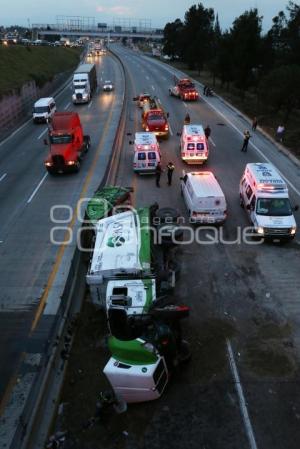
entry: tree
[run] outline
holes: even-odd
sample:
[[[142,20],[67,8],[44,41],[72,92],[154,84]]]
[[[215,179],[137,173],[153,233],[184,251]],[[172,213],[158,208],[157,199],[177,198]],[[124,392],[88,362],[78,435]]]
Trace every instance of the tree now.
[[[189,10],[185,13],[184,30],[183,34],[184,48],[183,52],[184,58],[188,65],[192,69],[197,68],[200,72],[207,61],[209,61],[212,56],[212,46],[213,36],[214,18],[215,20],[214,11],[212,8],[205,9],[201,2],[200,4],[191,6]]]
[[[167,23],[164,29],[163,52],[168,55],[174,58],[176,56],[182,56],[182,40],[183,24],[180,19],[177,19],[173,22]]]
[[[262,18],[258,14],[257,8],[247,11],[233,21],[233,26],[230,31],[232,46],[231,48],[234,73],[234,77],[236,84],[243,92],[249,88],[254,82],[254,72],[253,70],[260,66],[262,61],[261,48],[261,40]]]
[[[287,123],[291,114],[295,108],[300,107],[300,66],[296,65],[285,65],[273,70],[267,75],[264,78],[261,82],[260,89],[261,96],[267,104],[271,105],[276,111],[281,110],[285,112],[284,122]]]

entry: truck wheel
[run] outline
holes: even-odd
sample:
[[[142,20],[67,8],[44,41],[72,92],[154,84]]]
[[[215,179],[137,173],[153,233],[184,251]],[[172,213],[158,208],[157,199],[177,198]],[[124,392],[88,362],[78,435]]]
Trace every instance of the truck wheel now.
[[[79,160],[77,160],[77,161],[74,168],[74,172],[77,173],[81,170],[80,169],[81,165]]]
[[[87,153],[91,145],[91,141],[90,136],[84,136],[85,150],[84,149],[85,153]]]
[[[159,209],[158,209],[155,214],[157,218],[159,218],[161,223],[166,223],[164,222],[171,223],[176,223],[179,217],[180,216],[179,211],[174,208],[168,207],[164,207]]]

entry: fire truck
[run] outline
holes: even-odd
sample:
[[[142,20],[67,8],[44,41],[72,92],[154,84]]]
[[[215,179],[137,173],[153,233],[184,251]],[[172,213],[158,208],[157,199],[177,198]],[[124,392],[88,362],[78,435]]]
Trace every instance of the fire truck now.
[[[195,86],[190,79],[183,79],[179,80],[176,78],[173,80],[175,81],[175,85],[170,87],[169,90],[169,95],[178,97],[182,100],[187,101],[194,101],[198,100],[199,96],[199,95],[195,87]]]
[[[161,137],[168,138],[169,136],[169,126],[167,118],[168,118],[169,114],[164,111],[162,106],[157,98],[150,97],[148,101],[145,101],[143,105],[142,116],[142,126],[145,131],[149,132],[153,132],[157,137]]]

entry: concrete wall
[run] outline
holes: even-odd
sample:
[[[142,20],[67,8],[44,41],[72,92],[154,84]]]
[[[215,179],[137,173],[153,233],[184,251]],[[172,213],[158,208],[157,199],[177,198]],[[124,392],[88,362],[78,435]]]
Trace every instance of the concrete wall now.
[[[6,137],[15,127],[23,122],[31,116],[32,108],[35,101],[39,98],[46,96],[51,96],[59,87],[62,84],[66,81],[71,72],[68,71],[55,76],[52,82],[48,82],[41,88],[37,87],[35,81],[30,81],[23,85],[20,91],[15,90],[10,95],[6,95],[0,98],[0,139]]]

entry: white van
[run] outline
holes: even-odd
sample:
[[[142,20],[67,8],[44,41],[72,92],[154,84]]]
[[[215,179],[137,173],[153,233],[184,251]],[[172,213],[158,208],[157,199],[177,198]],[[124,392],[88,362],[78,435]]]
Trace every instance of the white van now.
[[[136,172],[141,174],[154,173],[157,165],[161,161],[161,157],[160,148],[155,134],[151,132],[136,132],[135,135],[134,146],[133,169]]]
[[[34,123],[38,123],[45,122],[50,119],[56,111],[56,105],[55,101],[53,97],[48,97],[46,98],[42,98],[35,102],[33,109],[33,119]]]
[[[202,164],[206,162],[208,158],[209,154],[209,149],[207,140],[202,125],[191,124],[189,125],[184,125],[181,135],[180,144],[181,159],[188,164]]]
[[[296,233],[296,224],[289,198],[288,188],[285,182],[272,164],[266,163],[248,163],[240,182],[239,192],[241,205],[247,212],[251,223],[254,227],[255,232],[260,236],[273,239],[293,239]],[[298,209],[297,205],[294,210]]]
[[[224,194],[217,180],[211,171],[199,171],[185,174],[181,179],[181,191],[188,210],[190,221],[195,223],[212,224],[221,224],[227,219],[227,206]]]

